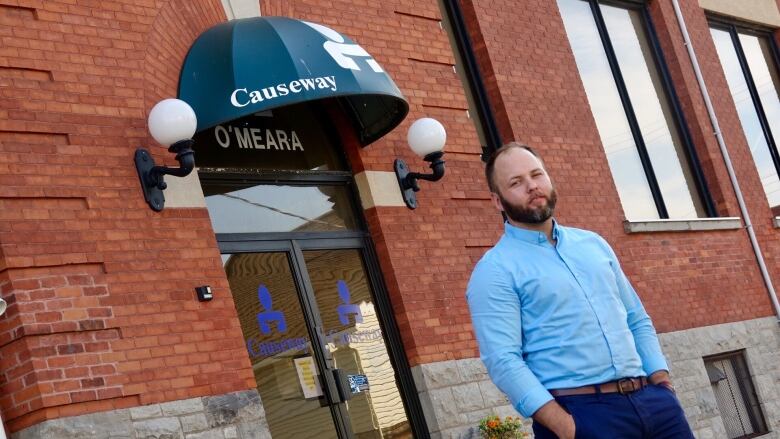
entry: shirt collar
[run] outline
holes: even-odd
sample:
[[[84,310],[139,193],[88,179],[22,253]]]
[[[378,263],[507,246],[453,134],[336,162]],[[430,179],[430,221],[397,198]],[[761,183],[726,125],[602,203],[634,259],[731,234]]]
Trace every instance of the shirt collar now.
[[[505,224],[505,234],[512,238],[535,244],[542,244],[548,242],[547,236],[541,232],[529,230],[514,226],[507,221]],[[558,225],[557,221],[553,218],[553,228],[552,233],[553,239],[557,242],[559,242],[563,234],[563,227]]]

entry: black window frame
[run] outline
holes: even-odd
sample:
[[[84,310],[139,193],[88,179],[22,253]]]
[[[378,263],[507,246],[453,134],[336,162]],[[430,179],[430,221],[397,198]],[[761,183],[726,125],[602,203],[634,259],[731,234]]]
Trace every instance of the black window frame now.
[[[749,93],[758,117],[776,172],[780,179],[780,152],[778,148],[780,137],[776,139],[772,132],[762,104],[740,40],[738,34],[741,33],[767,39],[775,66],[769,65],[769,69],[773,67],[780,76],[780,50],[773,34],[773,29],[766,27],[739,22],[726,17],[712,14],[707,16],[708,27],[728,32],[737,55],[738,60],[748,87]],[[780,136],[779,132],[774,135]]]
[[[578,0],[589,3],[621,101],[647,180],[660,219],[669,219],[669,215],[647,150],[642,135],[639,123],[634,112],[625,82],[602,15],[599,6],[601,4],[639,11],[642,17],[642,22],[666,98],[670,105],[675,126],[669,129],[677,129],[695,185],[695,193],[691,192],[691,196],[698,196],[708,218],[719,217],[702,168],[683,112],[668,69],[646,2],[634,0]]]

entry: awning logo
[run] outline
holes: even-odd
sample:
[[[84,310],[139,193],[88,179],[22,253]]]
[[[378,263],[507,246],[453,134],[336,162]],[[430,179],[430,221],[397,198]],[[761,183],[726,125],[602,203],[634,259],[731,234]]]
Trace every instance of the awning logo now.
[[[364,59],[365,63],[376,73],[382,73],[384,72],[380,65],[373,58],[367,51],[357,44],[346,43],[344,37],[334,30],[319,24],[303,21],[307,25],[317,31],[328,39],[322,46],[330,56],[343,68],[353,70],[362,70],[353,57]]]

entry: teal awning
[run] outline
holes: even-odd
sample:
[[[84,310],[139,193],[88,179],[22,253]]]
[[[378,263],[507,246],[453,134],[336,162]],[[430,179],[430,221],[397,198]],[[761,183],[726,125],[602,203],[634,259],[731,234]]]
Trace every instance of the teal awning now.
[[[298,103],[323,99],[337,99],[352,122],[363,146],[370,144],[397,126],[408,113],[408,105],[400,91],[389,76],[367,52],[348,38],[322,25],[281,17],[255,17],[222,23],[207,30],[194,42],[185,60],[180,77],[178,97],[191,105],[197,116],[199,132],[222,123],[262,111]]]

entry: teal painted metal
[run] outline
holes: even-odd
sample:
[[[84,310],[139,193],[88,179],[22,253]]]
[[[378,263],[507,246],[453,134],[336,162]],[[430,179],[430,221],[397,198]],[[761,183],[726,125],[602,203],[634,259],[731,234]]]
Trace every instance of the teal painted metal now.
[[[255,113],[297,103],[325,99],[339,99],[346,114],[351,120],[362,145],[368,145],[396,127],[408,113],[408,104],[391,78],[365,50],[348,38],[325,26],[283,17],[255,17],[222,23],[207,30],[193,43],[183,65],[179,83],[178,97],[191,105],[196,112],[199,132],[223,123]]]

